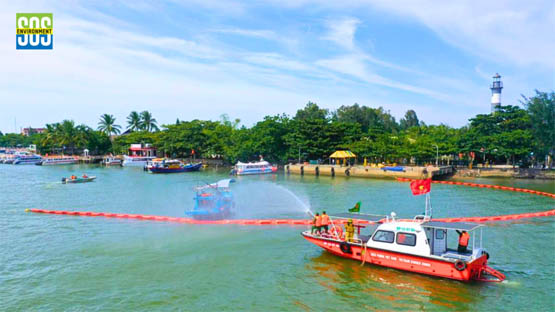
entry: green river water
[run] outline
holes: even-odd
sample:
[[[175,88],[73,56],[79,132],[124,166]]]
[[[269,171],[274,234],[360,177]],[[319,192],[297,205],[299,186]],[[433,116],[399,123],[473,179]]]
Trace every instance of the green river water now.
[[[0,310],[11,311],[155,310],[212,311],[244,310],[249,311],[340,311],[379,310],[397,311],[412,310],[554,311],[555,307],[555,219],[551,217],[489,224],[484,230],[484,246],[491,255],[489,264],[508,276],[505,283],[464,283],[378,267],[336,257],[307,242],[300,234],[306,227],[288,226],[193,225],[163,222],[35,214],[23,212],[27,208],[78,210],[180,216],[193,205],[193,186],[227,177],[227,171],[211,171],[165,175],[151,175],[138,168],[106,168],[82,165],[49,167],[0,165]],[[344,212],[358,201],[362,201],[362,212],[384,214],[394,211],[401,217],[410,217],[423,212],[425,196],[412,196],[407,183],[383,180],[277,175],[239,177],[232,187],[237,203],[237,218],[306,218],[305,205],[314,211]],[[542,211],[554,208],[555,200],[535,195],[496,190],[433,184],[432,198],[435,217],[476,216]],[[501,184],[555,192],[554,182],[522,180],[474,180],[478,183]],[[61,177],[84,172],[98,177],[94,183],[64,185],[59,182]]]

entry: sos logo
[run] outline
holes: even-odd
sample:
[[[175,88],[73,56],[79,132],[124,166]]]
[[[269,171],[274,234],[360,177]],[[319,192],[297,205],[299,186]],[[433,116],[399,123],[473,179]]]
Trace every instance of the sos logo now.
[[[53,49],[53,13],[16,13],[16,49]]]

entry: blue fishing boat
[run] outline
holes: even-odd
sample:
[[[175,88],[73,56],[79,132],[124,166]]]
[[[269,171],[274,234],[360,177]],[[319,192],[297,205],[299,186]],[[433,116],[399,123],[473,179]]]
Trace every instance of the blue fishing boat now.
[[[202,163],[192,164],[184,164],[178,160],[155,159],[151,162],[144,168],[151,173],[174,173],[185,172],[198,171],[202,167]]]
[[[196,194],[194,198],[195,202],[194,208],[191,210],[185,211],[185,214],[190,217],[199,220],[219,220],[229,218],[233,213],[235,205],[234,199],[230,189],[230,184],[236,180],[230,179],[225,179],[214,183],[195,187]]]

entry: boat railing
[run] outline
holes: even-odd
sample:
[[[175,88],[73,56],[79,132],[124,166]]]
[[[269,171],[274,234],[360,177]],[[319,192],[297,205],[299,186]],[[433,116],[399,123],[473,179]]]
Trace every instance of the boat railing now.
[[[416,215],[413,219],[412,221],[415,222],[423,222],[430,221],[431,219],[431,217],[427,215]]]

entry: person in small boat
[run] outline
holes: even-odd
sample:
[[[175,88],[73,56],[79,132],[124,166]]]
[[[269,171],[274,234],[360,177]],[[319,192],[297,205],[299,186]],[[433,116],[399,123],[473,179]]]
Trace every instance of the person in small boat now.
[[[88,178],[87,174],[85,172],[82,177],[82,178],[86,178],[84,179]]]
[[[327,216],[326,211],[323,211],[321,217],[321,231],[328,233],[328,227],[330,223],[330,219],[328,215]]]
[[[352,219],[348,219],[348,221],[346,225],[345,226],[345,241],[350,242],[352,242],[353,241],[355,228],[354,229],[353,221]]]
[[[467,252],[467,248],[470,237],[470,235],[465,231],[464,230],[461,232],[457,230],[456,231],[459,235],[459,239],[458,252],[461,253],[465,253]]]
[[[321,220],[321,216],[318,214],[320,213],[316,213],[313,220],[313,224],[311,232],[311,234],[317,233],[315,234],[320,234]]]
[[[74,175],[72,175],[71,178],[71,180],[75,180],[77,177]]]

